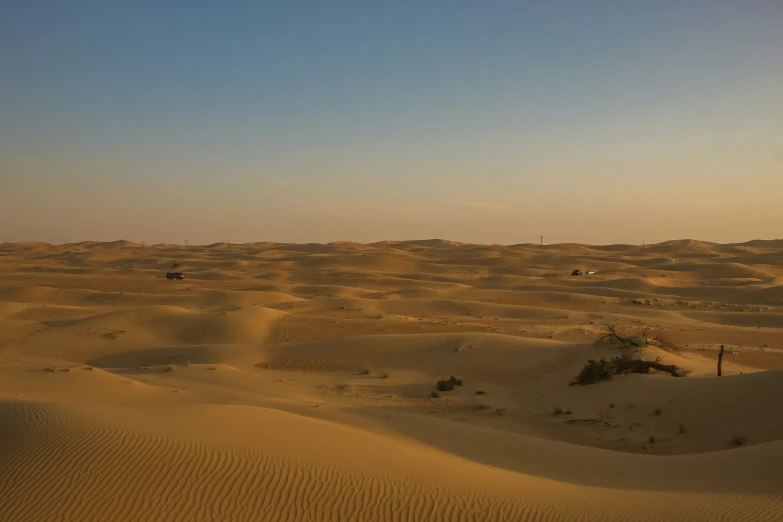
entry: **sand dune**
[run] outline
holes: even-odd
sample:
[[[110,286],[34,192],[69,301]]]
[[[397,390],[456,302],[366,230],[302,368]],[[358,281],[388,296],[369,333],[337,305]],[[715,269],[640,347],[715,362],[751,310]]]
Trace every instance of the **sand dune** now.
[[[729,246],[686,239],[641,247],[629,245],[476,245],[432,240],[297,245],[278,243],[143,246],[130,242],[0,244],[0,521],[383,520],[631,520],[783,520],[783,409],[783,252],[779,242],[761,241]],[[647,327],[664,334],[683,349],[677,354],[650,346],[645,355],[690,371],[680,379],[661,373],[625,375],[590,386],[568,386],[587,360],[616,355],[616,348],[591,345],[606,320],[628,330]],[[464,385],[432,397],[436,380],[460,375]],[[726,346],[722,378],[714,375],[719,345]],[[188,277],[171,282],[162,276],[175,266]],[[597,269],[598,273],[574,278],[572,269]]]

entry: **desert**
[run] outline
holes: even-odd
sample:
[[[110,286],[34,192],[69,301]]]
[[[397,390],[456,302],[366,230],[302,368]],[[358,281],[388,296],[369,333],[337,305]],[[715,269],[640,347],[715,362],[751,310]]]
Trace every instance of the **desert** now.
[[[644,245],[521,244],[508,246],[425,240],[314,244],[264,243],[193,245],[143,245],[132,241],[0,244],[0,520],[9,522],[71,520],[154,521],[376,521],[783,520],[783,242],[771,240],[732,245],[686,240]],[[574,382],[589,360],[611,360],[624,352],[617,342],[595,343],[609,325],[632,336],[647,332],[634,357],[676,367],[677,375],[657,370],[619,374],[583,385]],[[182,272],[184,279],[166,279],[166,272]],[[716,373],[722,345],[722,376]]]

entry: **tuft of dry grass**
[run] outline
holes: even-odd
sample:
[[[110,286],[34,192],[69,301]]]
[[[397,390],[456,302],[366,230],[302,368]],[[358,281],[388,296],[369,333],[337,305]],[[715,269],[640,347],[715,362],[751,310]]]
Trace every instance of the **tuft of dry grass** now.
[[[686,428],[684,424],[679,424],[679,433],[681,434],[685,434],[686,432]]]
[[[391,375],[387,372],[384,372],[379,375],[379,378],[384,379],[391,377],[389,376]]]
[[[478,390],[474,393],[477,395],[485,395],[486,393],[486,392],[482,390]]]
[[[173,365],[168,365],[167,367],[166,365],[165,371],[169,372],[174,371],[176,367]]]
[[[475,406],[475,408],[480,411],[492,408],[489,405],[481,403],[480,403]]]
[[[746,437],[742,436],[734,436],[731,441],[731,445],[735,447],[743,446],[744,445],[748,442]]]
[[[650,443],[654,443],[656,442],[656,438],[652,435],[650,435],[648,439]]]
[[[659,408],[653,411],[655,416],[660,416],[662,414],[662,410]]]

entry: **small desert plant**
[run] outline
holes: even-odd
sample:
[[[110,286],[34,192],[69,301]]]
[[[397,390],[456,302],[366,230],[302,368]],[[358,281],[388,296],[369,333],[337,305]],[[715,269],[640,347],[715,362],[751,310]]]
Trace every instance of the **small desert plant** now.
[[[437,381],[436,386],[438,391],[451,391],[457,386],[462,386],[463,382],[461,378],[452,376],[448,379]]]
[[[607,361],[604,357],[598,361],[591,359],[586,363],[575,379],[569,385],[583,385],[596,383],[605,380],[610,380],[613,375],[635,373],[648,373],[650,369],[654,369],[667,372],[674,376],[682,376],[686,374],[682,369],[672,365],[663,365],[659,360],[653,361],[647,361],[642,359],[634,358],[631,352],[626,352]]]
[[[748,442],[747,441],[746,437],[742,436],[734,436],[731,441],[731,445],[736,447],[744,445]]]
[[[598,361],[591,359],[587,361],[587,362],[571,384],[578,384],[583,385],[592,384],[604,380],[610,380],[615,373],[615,369],[611,362],[606,360],[605,358],[602,358]]]
[[[502,416],[507,414],[508,411],[507,408],[498,408],[496,409],[495,410],[495,414]]]
[[[166,365],[165,371],[170,372],[175,370],[175,366],[173,365],[168,365],[167,367]]]
[[[481,403],[476,405],[476,409],[479,410],[485,410],[490,408],[490,406],[486,404]]]
[[[662,410],[659,408],[655,410],[654,413],[655,416],[660,416],[662,414]]]
[[[441,396],[441,394],[437,392],[434,391],[429,394],[429,396],[432,398],[440,398]]]
[[[82,368],[85,370],[92,371],[96,370],[95,369],[95,368],[91,366],[86,366]]]
[[[368,367],[366,368],[364,368],[360,373],[363,375],[369,375],[372,371],[372,369]]]
[[[477,395],[485,395],[486,393],[486,392],[482,390],[478,390],[474,393]]]
[[[562,408],[558,407],[556,407],[555,409],[554,407],[552,414],[556,416],[559,415],[564,414],[564,410]]]
[[[679,424],[679,430],[680,434],[685,434],[686,432],[686,428],[684,424]]]
[[[172,264],[172,268],[175,269],[179,267],[181,265],[177,262],[175,262]]]
[[[649,443],[654,443],[656,442],[656,438],[652,435],[650,435],[648,439],[649,441]]]
[[[615,406],[615,404],[614,403],[610,403],[609,406],[609,408],[614,408]]]
[[[384,372],[379,375],[379,378],[385,379],[390,377],[390,374],[388,372]]]

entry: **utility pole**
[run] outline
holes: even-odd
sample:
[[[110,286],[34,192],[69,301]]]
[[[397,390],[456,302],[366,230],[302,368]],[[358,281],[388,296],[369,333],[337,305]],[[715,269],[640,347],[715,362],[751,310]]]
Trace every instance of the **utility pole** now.
[[[188,241],[186,238],[185,243],[185,248],[188,249]]]
[[[540,236],[540,249],[542,249],[543,245],[543,236]]]
[[[142,250],[144,253],[145,245],[145,241],[142,241]]]
[[[642,253],[644,256],[645,246],[645,240],[643,240],[642,249]]]

